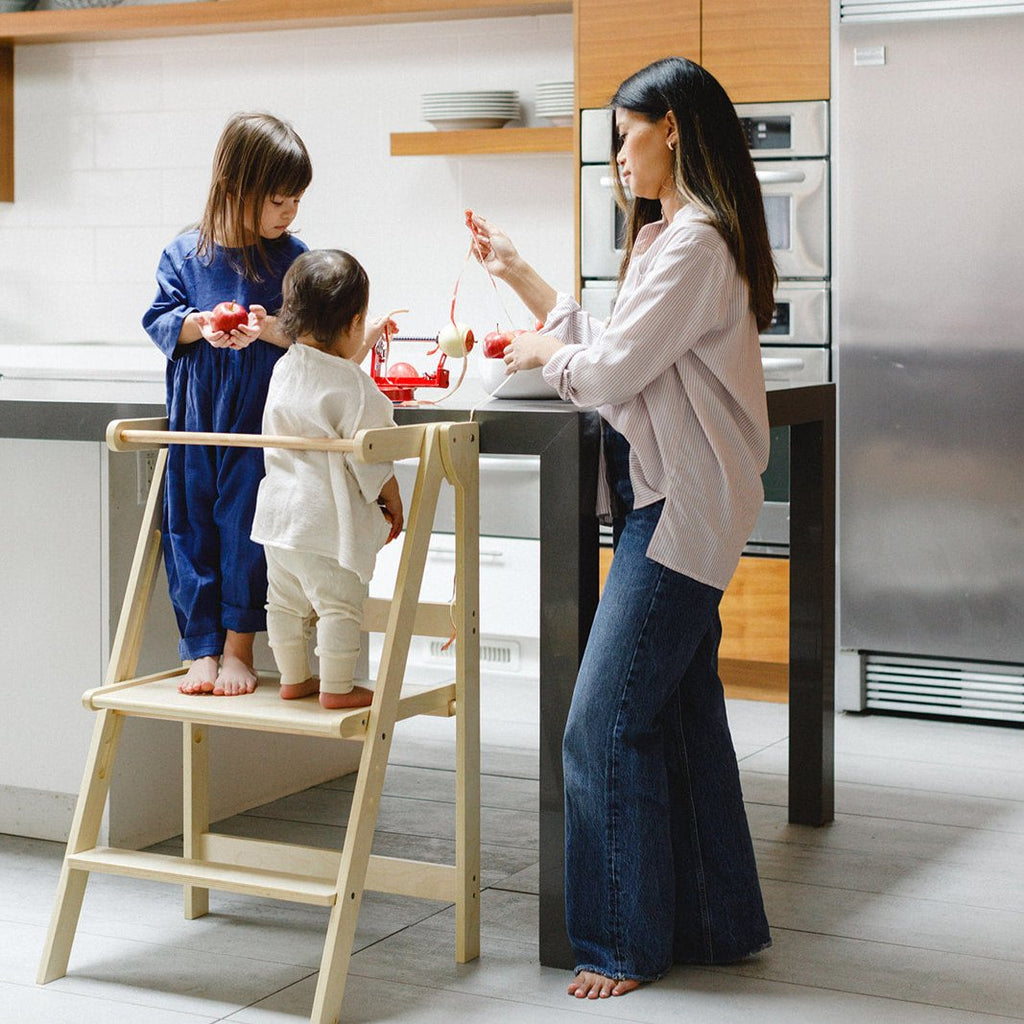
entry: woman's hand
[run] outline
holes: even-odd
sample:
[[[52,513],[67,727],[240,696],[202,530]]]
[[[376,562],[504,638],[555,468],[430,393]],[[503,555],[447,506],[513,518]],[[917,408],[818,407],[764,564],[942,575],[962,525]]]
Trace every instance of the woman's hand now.
[[[550,335],[533,332],[524,332],[515,336],[505,348],[503,358],[506,365],[506,373],[512,373],[544,366],[563,344],[560,340]]]
[[[519,253],[505,232],[478,215],[466,210],[466,224],[473,236],[473,251],[478,261],[495,277],[502,279],[511,273],[515,268],[517,261],[521,261]]]

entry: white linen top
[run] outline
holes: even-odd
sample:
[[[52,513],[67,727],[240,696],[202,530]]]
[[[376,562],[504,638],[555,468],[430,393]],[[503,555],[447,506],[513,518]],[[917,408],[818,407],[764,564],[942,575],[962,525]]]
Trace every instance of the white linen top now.
[[[630,474],[637,509],[665,498],[665,507],[646,553],[652,560],[723,591],[728,585],[763,503],[762,473],[767,465],[769,442],[766,396],[756,321],[749,307],[749,291],[722,236],[691,203],[672,218],[644,226],[636,239],[630,263],[611,316],[606,325],[583,312],[569,295],[560,295],[543,329],[566,343],[547,363],[542,373],[563,398],[585,407],[594,407],[631,445]]]
[[[376,501],[384,484],[393,474],[393,463],[361,463],[348,453],[265,448],[264,455],[266,474],[259,487],[251,537],[258,543],[318,554],[336,560],[340,566],[357,574],[364,584],[371,579],[377,554],[391,530]],[[394,426],[393,406],[358,364],[303,344],[293,344],[274,366],[263,418],[264,434],[316,437],[351,437],[361,428]]]

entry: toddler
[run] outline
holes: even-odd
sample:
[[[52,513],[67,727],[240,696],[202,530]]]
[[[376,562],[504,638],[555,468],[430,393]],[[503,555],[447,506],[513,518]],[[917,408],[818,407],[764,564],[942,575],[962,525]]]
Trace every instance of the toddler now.
[[[266,472],[258,493],[251,539],[264,545],[268,567],[267,634],[281,677],[280,696],[286,700],[318,693],[324,708],[362,707],[372,702],[372,691],[352,683],[360,639],[362,609],[378,550],[402,531],[403,507],[392,463],[365,464],[344,453],[267,448],[264,452]],[[366,324],[369,285],[365,270],[350,254],[337,250],[313,250],[296,258],[284,278],[280,325],[295,342],[274,367],[263,418],[263,434],[315,437],[351,437],[361,428],[393,426],[392,404],[358,365],[389,322],[386,318]],[[315,612],[320,679],[311,675],[306,645]]]

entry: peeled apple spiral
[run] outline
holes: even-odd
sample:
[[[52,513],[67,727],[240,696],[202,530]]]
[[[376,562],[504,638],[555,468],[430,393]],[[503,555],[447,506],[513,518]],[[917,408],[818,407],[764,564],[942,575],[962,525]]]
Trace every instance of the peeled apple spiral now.
[[[438,345],[445,355],[452,358],[463,358],[472,348],[475,341],[473,333],[469,326],[460,322],[456,323],[448,322],[441,330],[438,335]]]

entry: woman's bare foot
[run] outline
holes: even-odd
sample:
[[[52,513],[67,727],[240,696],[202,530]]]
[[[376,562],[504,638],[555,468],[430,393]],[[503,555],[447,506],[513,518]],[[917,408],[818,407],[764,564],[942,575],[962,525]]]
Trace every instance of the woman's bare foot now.
[[[639,987],[641,982],[634,979],[615,980],[593,972],[581,971],[568,986],[568,994],[579,999],[587,998],[591,999],[604,998],[623,995]]]
[[[297,699],[305,697],[319,691],[320,682],[318,678],[311,676],[301,683],[295,684],[281,684],[279,690],[281,698],[285,700]]]
[[[192,661],[178,688],[181,693],[189,695],[200,695],[213,693],[215,687],[219,668],[219,659],[215,656],[203,656]]]
[[[250,693],[254,691],[258,682],[258,676],[253,667],[253,648],[254,634],[244,634],[227,630],[221,667],[212,694],[230,696]]]
[[[369,706],[373,699],[373,691],[367,688],[359,686],[354,686],[349,692],[340,694],[321,691],[319,697],[320,705],[327,709],[334,709],[353,708]]]

